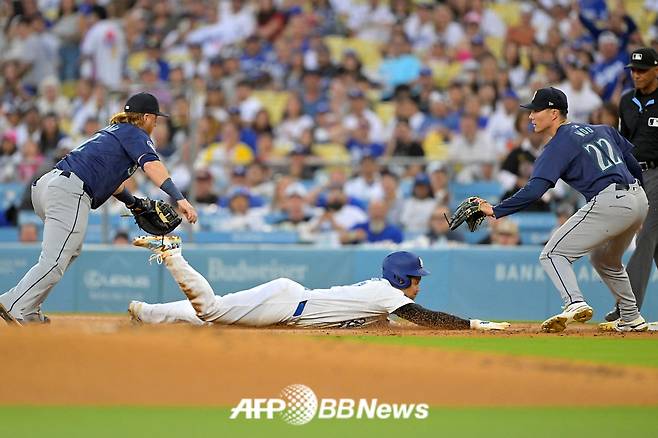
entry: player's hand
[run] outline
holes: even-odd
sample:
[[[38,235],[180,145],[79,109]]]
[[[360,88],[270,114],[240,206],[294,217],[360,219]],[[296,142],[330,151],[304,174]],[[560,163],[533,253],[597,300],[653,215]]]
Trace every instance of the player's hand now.
[[[177,202],[179,208],[189,223],[193,224],[197,222],[198,214],[194,208],[186,199],[182,199]]]
[[[486,200],[482,200],[480,204],[480,210],[487,216],[493,216],[494,214],[492,205],[487,201]]]
[[[494,322],[475,319],[470,320],[470,325],[471,329],[486,331],[497,330],[504,330],[510,327],[510,323],[506,322]]]

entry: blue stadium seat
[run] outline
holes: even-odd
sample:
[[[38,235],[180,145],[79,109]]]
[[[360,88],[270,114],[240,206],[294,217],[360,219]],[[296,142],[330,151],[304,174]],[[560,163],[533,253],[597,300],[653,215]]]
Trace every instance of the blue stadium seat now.
[[[230,232],[208,231],[199,231],[194,233],[194,243],[246,243],[269,244],[288,244],[299,243],[299,235],[295,232],[278,231],[272,232]]]
[[[19,236],[19,229],[16,227],[0,227],[0,242],[18,242]]]
[[[550,238],[551,232],[557,224],[555,214],[548,212],[546,213],[538,212],[532,213],[518,213],[511,216],[509,218],[518,224],[523,244],[527,244],[538,245],[543,244]]]
[[[22,183],[2,183],[0,186],[0,209],[5,210],[11,206],[19,202],[22,196],[25,189],[26,184]]]
[[[499,201],[504,192],[502,186],[496,181],[488,181],[484,182],[477,182],[468,184],[454,183],[450,184],[449,188],[451,195],[451,203],[450,207],[453,211],[463,200],[471,196],[478,196],[487,200],[492,203],[495,203]]]

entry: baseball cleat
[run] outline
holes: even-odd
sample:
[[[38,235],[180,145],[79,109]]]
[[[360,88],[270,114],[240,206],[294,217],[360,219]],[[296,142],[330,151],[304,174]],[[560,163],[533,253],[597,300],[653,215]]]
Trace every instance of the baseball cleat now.
[[[593,315],[593,309],[586,302],[576,302],[578,303],[573,303],[568,306],[559,314],[553,316],[542,323],[541,327],[543,332],[554,333],[563,332],[570,323],[575,322],[585,323],[591,319]]]
[[[6,322],[6,324],[10,325],[21,326],[21,323],[8,312],[4,306],[0,302],[0,318]]]
[[[605,315],[604,319],[608,322],[613,322],[620,318],[620,311],[618,306],[616,306],[616,307]]]
[[[599,330],[604,331],[627,332],[643,332],[649,330],[649,325],[641,315],[634,320],[629,322],[626,322],[621,319],[616,320],[611,322],[607,322],[599,324]]]
[[[131,301],[129,304],[128,309],[128,313],[130,316],[131,322],[135,324],[140,324],[143,322],[142,321],[139,315],[140,314],[143,303],[138,301]]]
[[[648,331],[658,331],[658,322],[649,322],[648,325]]]
[[[132,243],[134,246],[141,247],[151,250],[154,254],[148,258],[150,263],[154,260],[159,264],[163,263],[163,260],[177,250],[180,251],[182,242],[180,236],[158,236],[147,235],[134,238]]]

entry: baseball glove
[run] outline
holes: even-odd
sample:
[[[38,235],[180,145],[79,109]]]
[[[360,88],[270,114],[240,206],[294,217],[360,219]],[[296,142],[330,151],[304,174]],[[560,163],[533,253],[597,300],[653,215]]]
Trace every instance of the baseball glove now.
[[[456,230],[462,223],[466,222],[470,231],[473,232],[477,230],[484,220],[485,215],[481,210],[481,204],[487,201],[477,197],[470,197],[460,203],[455,212],[448,222],[451,230]]]
[[[154,201],[150,199],[136,198],[136,202],[129,208],[138,226],[143,230],[152,235],[165,235],[172,232],[181,222],[182,220],[171,205],[161,200]]]

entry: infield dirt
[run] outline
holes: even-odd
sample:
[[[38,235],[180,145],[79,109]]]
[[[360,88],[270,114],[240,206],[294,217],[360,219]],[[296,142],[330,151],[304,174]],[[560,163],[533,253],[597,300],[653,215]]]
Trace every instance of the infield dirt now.
[[[208,405],[234,406],[242,397],[276,397],[282,388],[293,383],[307,384],[321,398],[375,398],[389,402],[423,402],[438,406],[537,406],[658,404],[658,369],[581,363],[572,361],[415,347],[348,342],[341,338],[357,335],[402,336],[556,336],[540,334],[536,325],[517,325],[508,333],[448,332],[405,328],[346,330],[243,329],[226,327],[150,326],[132,326],[125,317],[56,316],[51,325],[16,328],[0,326],[0,373],[4,376],[0,391],[0,404],[77,405]],[[567,336],[599,336],[590,325],[570,328]],[[619,388],[633,397],[620,399]]]

